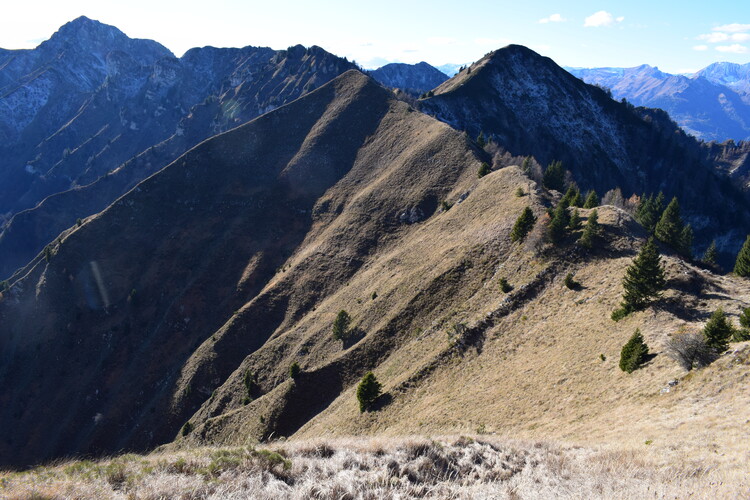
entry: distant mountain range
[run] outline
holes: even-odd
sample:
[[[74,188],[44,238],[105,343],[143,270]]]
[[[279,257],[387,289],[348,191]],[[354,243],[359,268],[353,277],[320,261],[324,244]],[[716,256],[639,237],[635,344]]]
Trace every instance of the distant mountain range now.
[[[722,142],[728,139],[744,140],[750,137],[750,64],[742,65],[721,62],[713,64],[691,76],[669,74],[647,65],[630,68],[566,68],[569,72],[589,83],[608,88],[616,99],[624,99],[636,105],[664,109],[687,132],[702,140]]]

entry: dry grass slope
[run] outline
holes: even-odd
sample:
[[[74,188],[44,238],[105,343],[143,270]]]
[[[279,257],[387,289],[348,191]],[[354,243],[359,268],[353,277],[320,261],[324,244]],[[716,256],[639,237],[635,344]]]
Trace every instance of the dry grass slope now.
[[[121,456],[110,460],[65,462],[20,473],[0,473],[0,496],[9,500],[52,499],[101,499],[154,500],[168,498],[185,500],[210,499],[379,499],[383,498],[496,499],[567,499],[692,498],[701,499],[738,498],[746,494],[750,485],[746,476],[719,474],[708,461],[674,465],[656,465],[637,453],[615,452],[604,449],[563,446],[544,442],[527,442],[478,436],[430,440],[422,438],[318,440],[271,444],[267,447],[199,448],[179,452]]]

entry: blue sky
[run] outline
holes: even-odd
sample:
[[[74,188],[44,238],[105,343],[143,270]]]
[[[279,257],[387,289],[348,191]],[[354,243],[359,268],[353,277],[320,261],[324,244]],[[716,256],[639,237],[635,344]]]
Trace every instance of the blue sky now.
[[[284,48],[294,44],[319,45],[330,51],[357,61],[366,67],[375,67],[387,62],[418,62],[423,60],[435,65],[472,62],[490,51],[511,43],[526,45],[562,65],[583,67],[653,65],[667,72],[687,72],[699,69],[715,61],[750,62],[750,2],[718,0],[711,2],[656,0],[560,2],[548,1],[520,1],[434,0],[429,2],[384,0],[365,2],[331,0],[262,2],[237,0],[129,1],[83,0],[15,2],[3,7],[4,14],[0,20],[0,48],[30,48],[47,38],[62,24],[82,15],[116,26],[132,37],[156,39],[179,56],[190,47],[209,45],[222,47],[256,45]]]

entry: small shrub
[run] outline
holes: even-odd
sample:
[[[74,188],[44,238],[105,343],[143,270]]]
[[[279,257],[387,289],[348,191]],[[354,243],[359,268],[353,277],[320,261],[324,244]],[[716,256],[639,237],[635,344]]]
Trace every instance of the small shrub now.
[[[375,290],[371,295],[371,300],[375,300],[378,296],[377,292]]]
[[[357,388],[356,395],[359,405],[360,412],[363,412],[371,406],[380,395],[382,386],[377,380],[373,372],[368,372],[363,378]]]
[[[574,280],[573,275],[572,273],[568,273],[564,279],[564,283],[567,288],[572,290],[577,288],[580,284]]]
[[[621,355],[619,365],[620,369],[628,373],[631,373],[642,365],[648,353],[648,348],[639,329],[636,329],[635,333],[623,347],[621,351]]]
[[[442,211],[446,212],[451,209],[453,205],[447,201],[445,200],[444,199],[441,203],[441,207]]]
[[[602,352],[599,357],[602,362],[606,361],[607,358],[606,357]]]
[[[189,421],[187,421],[183,426],[181,429],[181,434],[182,436],[186,436],[190,434],[192,432],[193,428],[193,424]]]
[[[482,163],[477,173],[478,178],[481,178],[491,173],[491,169],[489,165],[485,162],[482,162]]]
[[[525,194],[524,190],[520,187],[518,187],[515,194],[516,197],[523,197]]]
[[[671,358],[678,362],[681,367],[689,371],[693,369],[708,365],[715,359],[715,353],[706,343],[705,338],[701,333],[680,330],[669,337],[665,344],[665,353]]]
[[[301,369],[299,365],[296,361],[290,365],[289,370],[289,377],[292,379],[297,379],[300,374],[301,370]]]
[[[613,311],[611,315],[611,319],[617,322],[626,317],[631,311],[624,307],[621,307]]]
[[[500,288],[503,293],[508,293],[513,290],[512,284],[511,286],[505,277],[501,278],[500,277],[499,284]]]

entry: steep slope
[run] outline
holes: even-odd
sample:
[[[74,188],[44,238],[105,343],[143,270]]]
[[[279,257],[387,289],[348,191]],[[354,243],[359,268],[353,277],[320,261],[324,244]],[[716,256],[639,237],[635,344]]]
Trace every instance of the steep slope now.
[[[24,134],[48,134],[43,140],[29,140],[6,157],[8,175],[20,178],[19,183],[9,178],[0,190],[0,206],[14,210],[40,204],[16,214],[8,221],[0,234],[0,277],[5,278],[28,261],[62,231],[81,219],[100,211],[133,186],[206,138],[234,127],[311,91],[355,66],[316,47],[295,46],[281,52],[266,48],[218,49],[210,47],[191,49],[182,58],[164,57],[154,63],[114,50],[107,54],[107,76],[101,85],[87,95],[86,100],[63,127],[50,129],[48,122],[25,129]],[[104,25],[85,19],[81,28]],[[77,43],[74,38],[65,42],[72,46]]]
[[[414,64],[392,63],[381,67],[367,73],[384,86],[391,88],[398,88],[415,96],[422,94],[440,85],[448,79],[447,75],[425,62]]]
[[[712,82],[698,74],[692,78],[664,73],[653,67],[645,65],[632,68],[595,68],[591,69],[565,68],[573,74],[586,82],[609,88],[615,99],[625,99],[635,105],[662,109],[668,112],[671,118],[689,134],[706,141],[742,140],[750,137],[750,107],[736,91],[722,84]]]
[[[418,221],[431,216],[461,173],[474,177],[479,162],[463,137],[450,128],[410,108],[366,76],[352,70],[309,95],[202,144],[139,185],[101,213],[65,233],[46,258],[41,254],[15,278],[0,302],[1,343],[0,456],[5,463],[25,464],[71,453],[97,453],[154,446],[171,439],[183,423],[246,357],[307,314],[367,263],[369,256]],[[295,273],[287,272],[290,257],[295,260]],[[346,219],[348,231],[334,228]]]
[[[681,131],[663,111],[640,108],[614,101],[601,89],[584,83],[559,67],[552,61],[524,47],[511,45],[488,55],[436,89],[434,97],[420,101],[423,110],[473,137],[482,132],[514,155],[532,155],[543,164],[559,159],[572,172],[574,180],[584,189],[596,189],[600,194],[619,186],[626,197],[635,193],[664,191],[667,197],[678,196],[696,232],[698,244],[705,245],[713,238],[724,240],[727,253],[736,252],[750,229],[747,218],[748,203],[727,179],[717,174],[700,145]]]

